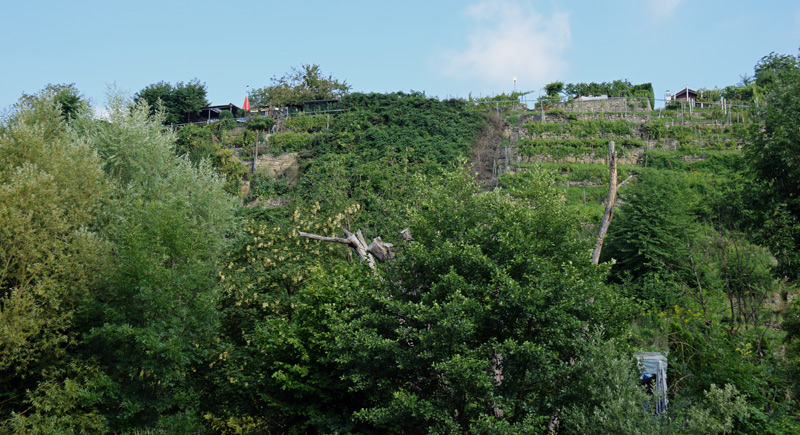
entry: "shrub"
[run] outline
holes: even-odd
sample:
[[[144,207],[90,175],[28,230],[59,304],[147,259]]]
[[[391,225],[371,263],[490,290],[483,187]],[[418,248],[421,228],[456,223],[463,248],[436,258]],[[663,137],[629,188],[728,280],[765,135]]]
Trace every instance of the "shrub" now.
[[[332,119],[325,116],[310,116],[300,115],[296,117],[286,120],[284,124],[287,129],[298,132],[317,132],[328,129]]]
[[[667,128],[664,124],[656,122],[657,123],[649,123],[644,126],[645,131],[648,136],[652,139],[659,139],[665,137]]]
[[[535,155],[550,155],[554,157],[562,157],[570,155],[583,155],[595,152],[599,147],[600,151],[604,153],[610,139],[594,138],[588,139],[523,139],[517,142],[519,149],[519,154],[528,156]],[[637,139],[620,138],[622,139],[615,139],[616,144],[619,148],[619,152],[623,152],[623,147],[644,147],[644,141]]]
[[[268,145],[273,152],[296,152],[303,148],[310,147],[313,140],[314,135],[306,132],[288,132],[284,133],[271,134]]]
[[[263,131],[267,131],[271,130],[275,123],[275,120],[271,117],[266,116],[264,117],[255,117],[248,119],[247,124],[247,130]]]

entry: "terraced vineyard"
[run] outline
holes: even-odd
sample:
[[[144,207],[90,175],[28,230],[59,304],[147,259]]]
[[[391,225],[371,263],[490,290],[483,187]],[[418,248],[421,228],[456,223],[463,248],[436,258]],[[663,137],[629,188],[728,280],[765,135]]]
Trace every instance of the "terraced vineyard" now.
[[[649,171],[667,171],[687,177],[701,178],[708,182],[719,182],[742,164],[740,151],[746,132],[746,121],[751,116],[749,108],[743,107],[682,107],[678,104],[673,109],[621,112],[574,111],[557,108],[545,112],[543,121],[542,111],[525,109],[509,110],[502,115],[506,123],[502,142],[497,146],[492,171],[506,186],[514,183],[514,175],[504,175],[537,165],[553,170],[568,204],[588,222],[596,222],[602,214],[608,187],[608,141],[615,140],[618,157],[619,182]],[[619,192],[623,197],[629,183],[625,183]]]

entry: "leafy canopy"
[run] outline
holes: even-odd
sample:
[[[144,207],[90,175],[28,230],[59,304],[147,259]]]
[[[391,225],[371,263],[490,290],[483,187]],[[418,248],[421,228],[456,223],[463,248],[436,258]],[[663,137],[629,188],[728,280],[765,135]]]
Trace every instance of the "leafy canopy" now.
[[[113,265],[105,276],[102,290],[85,310],[82,352],[96,361],[99,368],[109,379],[101,407],[115,431],[158,424],[169,432],[196,430],[200,421],[194,413],[199,387],[194,373],[209,355],[219,322],[215,304],[217,264],[228,244],[228,236],[233,227],[235,203],[223,190],[224,182],[205,161],[195,165],[186,158],[175,154],[175,136],[161,125],[161,119],[149,116],[150,108],[143,102],[135,104],[119,96],[111,96],[108,122],[98,120],[83,130],[91,145],[104,162],[104,169],[114,182],[114,192],[104,208],[102,234],[113,246]]]
[[[167,82],[162,81],[147,86],[135,94],[134,98],[135,102],[145,101],[150,108],[152,113],[162,107],[164,112],[164,122],[170,124],[189,122],[200,114],[200,108],[208,105],[206,85],[195,78],[186,83],[180,81],[174,86]]]
[[[31,104],[38,99],[47,99],[52,98],[54,102],[58,104],[60,108],[62,118],[66,121],[70,121],[89,109],[89,104],[81,95],[74,83],[69,84],[49,84],[42,90],[34,95],[23,94],[20,101],[24,104]]]
[[[384,269],[384,278],[369,287],[353,288],[352,306],[343,311],[343,322],[337,331],[336,353],[353,391],[367,396],[362,408],[354,413],[356,419],[384,432],[426,431],[436,433],[495,433],[500,428],[513,433],[541,432],[543,423],[570,391],[571,358],[582,353],[583,325],[601,326],[613,336],[625,328],[626,303],[603,284],[605,270],[590,265],[588,244],[578,238],[578,225],[555,190],[550,173],[535,169],[521,174],[520,189],[512,195],[500,191],[484,192],[475,182],[457,171],[439,179],[421,182],[429,188],[414,202],[409,226],[416,240],[399,251],[397,262]]]
[[[340,98],[348,93],[350,86],[344,81],[340,81],[330,76],[324,77],[318,64],[305,64],[293,69],[280,78],[273,77],[270,85],[253,91],[250,96],[253,106],[297,106],[306,101],[334,99]]]
[[[800,194],[800,100],[800,68],[796,57],[771,54],[763,59],[756,68],[758,77],[759,69],[768,86],[766,94],[767,104],[763,113],[763,129],[755,125],[751,130],[750,141],[743,149],[753,174],[759,182],[760,196],[759,204],[761,220],[756,227],[780,262],[779,271],[793,278],[800,276]]]
[[[108,192],[108,185],[99,160],[87,144],[71,134],[63,116],[63,107],[53,92],[43,92],[36,96],[23,97],[9,117],[0,124],[0,214],[0,418],[27,408],[23,403],[27,391],[33,391],[49,372],[57,370],[68,348],[76,344],[74,325],[76,312],[100,280],[107,264],[108,246],[92,228],[101,205]]]

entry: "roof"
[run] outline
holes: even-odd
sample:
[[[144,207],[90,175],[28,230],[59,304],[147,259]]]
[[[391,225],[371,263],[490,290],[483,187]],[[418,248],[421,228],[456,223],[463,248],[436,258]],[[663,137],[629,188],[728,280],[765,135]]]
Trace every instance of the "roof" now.
[[[676,97],[691,94],[697,95],[697,92],[687,87],[684,88],[676,92],[673,96]]]
[[[201,111],[208,110],[213,112],[218,113],[224,110],[227,110],[234,111],[242,109],[234,104],[230,103],[229,104],[221,105],[208,106],[200,108]]]

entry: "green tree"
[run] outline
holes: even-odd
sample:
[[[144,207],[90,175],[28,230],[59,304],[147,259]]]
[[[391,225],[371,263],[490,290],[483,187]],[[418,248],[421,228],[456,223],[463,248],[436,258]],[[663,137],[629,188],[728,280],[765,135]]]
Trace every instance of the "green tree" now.
[[[88,103],[81,95],[74,83],[70,84],[49,84],[42,90],[36,94],[32,95],[23,94],[21,100],[30,104],[37,99],[48,99],[52,97],[55,102],[59,105],[62,117],[65,121],[70,121],[89,109]]]
[[[786,311],[783,323],[782,328],[786,333],[784,340],[786,345],[788,362],[787,367],[789,383],[793,396],[797,398],[800,393],[800,300],[795,298]]]
[[[669,433],[666,429],[663,416],[661,420],[654,417],[655,401],[640,387],[639,374],[633,355],[624,351],[622,346],[614,340],[603,339],[602,335],[595,331],[586,343],[580,359],[576,361],[576,367],[571,394],[574,402],[565,408],[561,433],[572,434],[662,434]]]
[[[169,83],[161,80],[160,82],[148,85],[134,95],[134,99],[137,103],[143,101],[147,103],[153,114],[161,105],[166,113],[172,102],[172,98],[174,87]]]
[[[195,78],[186,83],[180,81],[174,86],[167,82],[162,81],[147,86],[135,94],[134,98],[135,102],[143,101],[147,103],[153,113],[161,107],[165,111],[164,122],[171,124],[189,122],[198,116],[201,108],[208,105],[206,85]]]
[[[0,124],[0,221],[0,420],[4,420],[12,412],[23,413],[31,407],[22,403],[36,393],[38,385],[66,364],[68,350],[77,344],[76,314],[99,283],[106,270],[109,247],[93,229],[100,206],[108,191],[107,181],[98,158],[87,144],[71,134],[63,118],[63,107],[52,92],[44,92],[35,98],[23,97],[9,117]]]
[[[340,311],[353,302],[347,298],[353,286],[372,285],[372,278],[364,268],[346,262],[341,247],[298,238],[297,230],[326,234],[338,233],[357,212],[355,204],[343,212],[326,217],[320,215],[318,206],[291,209],[287,217],[279,210],[246,220],[220,276],[222,283],[222,335],[217,358],[208,371],[204,411],[213,430],[224,432],[339,433],[360,433],[350,416],[361,395],[348,391],[349,382],[340,378],[341,371],[332,353]]]
[[[352,416],[376,432],[491,433],[540,433],[557,408],[570,403],[571,379],[575,374],[571,362],[580,357],[586,324],[604,328],[612,336],[626,328],[627,304],[603,284],[604,270],[589,264],[589,246],[577,236],[578,226],[554,188],[549,172],[533,170],[521,174],[528,188],[519,198],[500,192],[482,192],[478,185],[457,171],[433,182],[419,180],[430,187],[412,203],[410,226],[414,241],[398,251],[397,261],[387,266],[375,284],[352,289],[352,305],[342,311],[343,321],[336,334],[337,357],[354,392],[364,395],[364,404]]]
[[[772,77],[766,93],[767,104],[763,113],[763,128],[757,125],[751,129],[750,140],[744,147],[744,153],[755,177],[760,182],[756,186],[760,200],[756,206],[760,211],[755,227],[779,261],[778,271],[793,278],[800,277],[800,201],[800,138],[800,132],[797,127],[800,123],[800,69],[795,66],[777,71],[783,71]],[[774,56],[770,59],[787,60],[785,56]],[[765,71],[775,72],[771,67]]]
[[[545,89],[548,97],[553,98],[558,97],[560,92],[564,89],[564,82],[556,81],[545,85]]]
[[[114,181],[114,195],[105,208],[102,234],[113,244],[113,266],[107,275],[103,288],[84,315],[83,354],[97,362],[99,369],[108,379],[104,388],[101,409],[114,431],[150,427],[172,432],[198,431],[200,420],[197,413],[199,388],[196,371],[209,362],[219,323],[216,308],[218,262],[226,249],[230,232],[235,223],[233,199],[223,191],[223,181],[205,162],[196,165],[174,153],[175,136],[161,125],[161,119],[149,116],[149,107],[143,102],[134,105],[119,96],[111,96],[109,122],[97,122],[87,128],[87,139],[103,160],[105,170]]]
[[[172,103],[174,112],[180,115],[180,122],[188,122],[200,115],[200,108],[208,105],[206,83],[200,83],[196,77],[187,83],[182,82],[178,82],[173,89]]]
[[[763,88],[767,88],[782,80],[782,75],[796,73],[800,68],[800,61],[797,56],[787,55],[782,55],[773,52],[768,55],[761,58],[754,68],[755,83]]]
[[[624,193],[625,205],[620,208],[611,226],[602,254],[603,261],[615,260],[614,273],[620,279],[627,273],[636,278],[652,272],[676,271],[684,258],[688,258],[687,240],[693,238],[696,226],[693,222],[693,216],[686,212],[693,209],[699,201],[698,196],[693,193],[684,174],[656,171],[646,171],[639,175],[639,180]]]
[[[304,64],[297,68],[293,68],[281,78],[272,77],[270,86],[254,90],[250,96],[253,106],[267,106],[271,105],[281,107],[289,105],[300,105],[306,101],[332,99],[340,98],[349,92],[350,86],[344,81],[339,81],[331,76],[325,77],[322,73],[318,64]]]

